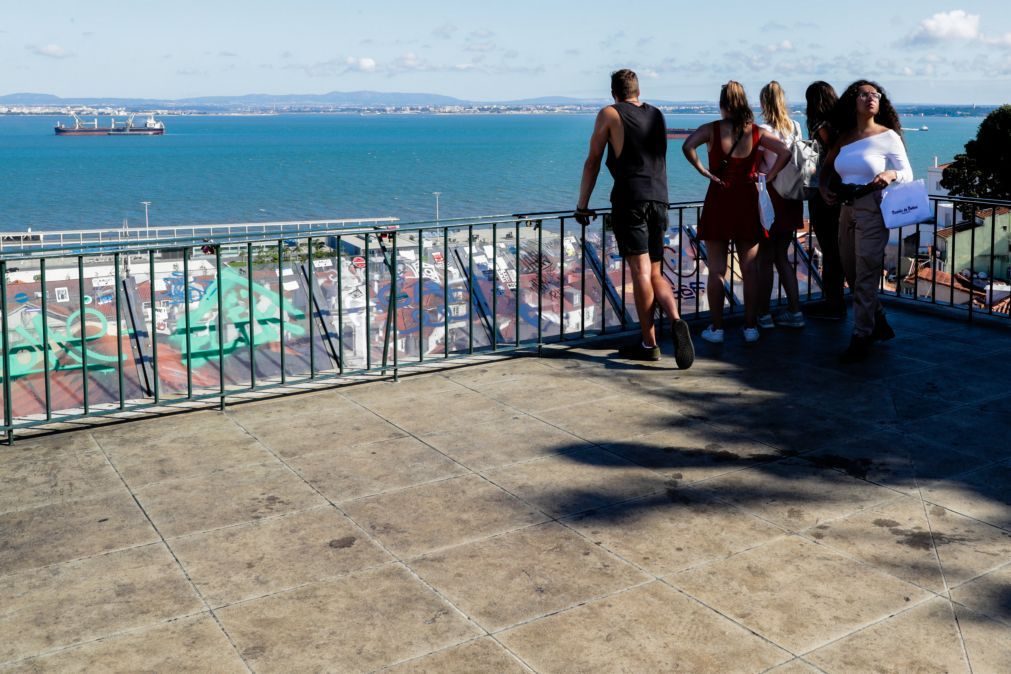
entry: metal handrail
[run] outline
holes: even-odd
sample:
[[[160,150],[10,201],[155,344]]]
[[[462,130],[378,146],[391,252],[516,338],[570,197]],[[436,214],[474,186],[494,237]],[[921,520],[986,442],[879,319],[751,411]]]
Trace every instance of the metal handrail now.
[[[624,263],[616,254],[608,209],[598,209],[599,218],[584,227],[576,224],[572,211],[533,212],[447,220],[345,227],[328,222],[295,233],[283,229],[265,233],[65,246],[0,256],[3,430],[10,440],[16,431],[51,423],[196,401],[213,401],[223,406],[231,396],[278,387],[365,374],[398,374],[405,367],[487,352],[534,350],[553,342],[599,337],[633,329],[637,321]],[[688,319],[706,316],[705,247],[695,234],[703,204],[694,201],[670,204],[672,214],[664,273],[675,288],[679,310]],[[795,273],[808,276],[807,301],[820,296],[820,273],[812,263],[812,238],[807,247],[794,245]],[[990,260],[972,261],[969,267],[995,273],[996,210],[990,211]],[[727,309],[731,314],[742,309],[733,272],[728,275]],[[934,201],[1009,207],[1011,202],[934,197]],[[992,301],[985,309],[974,304],[981,292],[971,292],[969,316],[994,312]],[[932,282],[933,293],[949,288],[948,306],[956,306],[954,278],[946,285]],[[915,227],[937,241],[937,221]],[[936,242],[927,263],[940,266]],[[902,296],[900,280],[883,294]],[[972,255],[983,250],[972,233]],[[901,243],[912,229],[897,232]]]

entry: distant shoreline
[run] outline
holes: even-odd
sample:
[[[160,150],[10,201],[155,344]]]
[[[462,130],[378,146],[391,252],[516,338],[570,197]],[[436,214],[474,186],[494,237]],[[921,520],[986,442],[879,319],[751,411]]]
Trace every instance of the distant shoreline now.
[[[78,115],[88,117],[125,116],[136,113],[153,113],[160,116],[185,117],[266,117],[286,115],[311,116],[410,116],[427,115],[448,116],[453,115],[478,116],[555,115],[580,115],[595,114],[600,108],[596,105],[573,106],[525,106],[521,107],[491,106],[468,107],[450,106],[395,106],[325,109],[245,110],[155,109],[92,108],[77,105],[72,108]],[[998,106],[970,106],[907,105],[895,107],[900,116],[962,118],[983,118]],[[67,117],[71,108],[62,106],[58,109],[41,106],[24,106],[35,109],[0,110],[0,117]],[[717,106],[679,106],[657,105],[667,115],[719,115]],[[803,116],[803,107],[791,106],[793,116]]]

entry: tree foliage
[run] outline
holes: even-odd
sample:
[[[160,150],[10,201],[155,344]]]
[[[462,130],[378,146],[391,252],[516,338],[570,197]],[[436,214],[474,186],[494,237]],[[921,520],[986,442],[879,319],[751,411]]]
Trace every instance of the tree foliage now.
[[[976,138],[965,144],[965,153],[956,155],[953,162],[944,169],[940,185],[953,195],[1007,200],[1011,199],[1011,105],[1003,105],[990,113],[980,125]]]

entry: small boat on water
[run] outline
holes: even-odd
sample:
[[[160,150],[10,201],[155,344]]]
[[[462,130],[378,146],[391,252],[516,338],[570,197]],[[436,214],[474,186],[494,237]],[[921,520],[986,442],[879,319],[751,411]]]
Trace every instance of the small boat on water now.
[[[75,112],[70,112],[74,122],[72,126],[65,125],[60,121],[54,128],[55,134],[59,136],[85,136],[108,135],[116,136],[135,135],[163,135],[165,131],[164,123],[156,120],[153,113],[148,113],[146,121],[142,124],[134,125],[134,118],[136,113],[130,114],[124,122],[117,121],[115,117],[110,117],[109,126],[100,126],[97,116],[92,122],[82,121]]]
[[[668,139],[682,139],[686,138],[693,133],[696,129],[678,128],[666,128],[666,135]]]

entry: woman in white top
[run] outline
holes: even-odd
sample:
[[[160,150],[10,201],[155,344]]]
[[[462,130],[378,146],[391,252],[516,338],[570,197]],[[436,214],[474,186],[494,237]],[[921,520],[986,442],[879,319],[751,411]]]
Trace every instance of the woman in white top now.
[[[889,236],[880,212],[881,190],[894,182],[910,182],[913,176],[902,138],[898,116],[881,87],[873,82],[861,80],[850,85],[840,98],[836,110],[835,127],[839,135],[824,164],[833,167],[839,179],[830,185],[828,180],[819,180],[820,191],[827,204],[842,202],[839,227],[840,252],[846,277],[853,295],[854,326],[851,344],[839,359],[843,362],[856,362],[866,358],[873,341],[892,339],[894,333],[887,322],[878,297],[878,289],[883,270],[883,255]]]
[[[787,199],[781,196],[770,181],[767,185],[775,214],[774,221],[766,239],[759,241],[758,264],[759,295],[758,304],[758,324],[760,328],[769,329],[777,325],[793,328],[801,328],[805,326],[804,316],[800,309],[798,284],[795,270],[789,259],[789,249],[795,237],[795,232],[803,226],[803,201]],[[760,127],[770,133],[788,148],[803,137],[799,124],[790,118],[783,89],[777,81],[771,81],[760,91],[760,102],[764,123]],[[773,292],[773,266],[777,271],[788,302],[788,308],[773,316],[770,312],[770,297]],[[768,174],[778,157],[775,152],[764,150],[759,166],[759,173]]]

